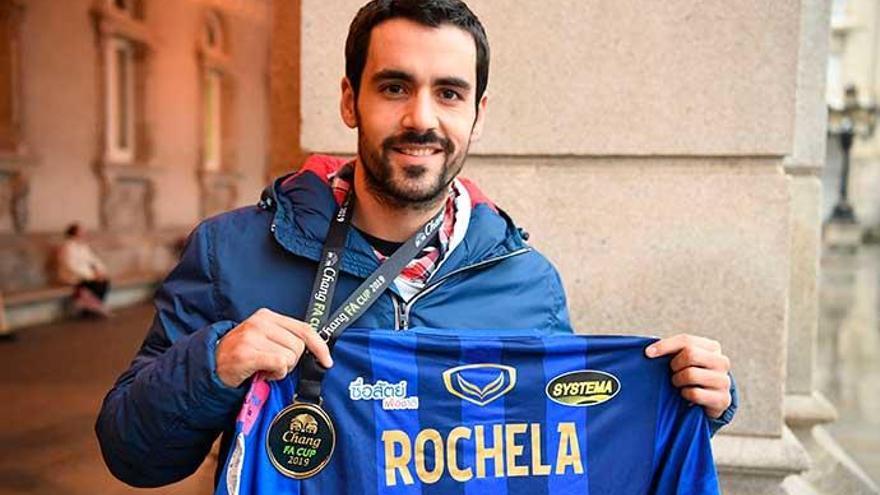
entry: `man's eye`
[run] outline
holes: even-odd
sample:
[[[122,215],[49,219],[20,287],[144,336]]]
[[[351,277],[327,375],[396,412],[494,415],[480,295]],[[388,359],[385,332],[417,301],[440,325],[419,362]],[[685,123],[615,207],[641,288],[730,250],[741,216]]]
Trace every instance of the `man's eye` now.
[[[405,90],[403,86],[398,84],[390,84],[383,87],[382,90],[383,93],[394,96],[405,94]]]
[[[449,100],[451,101],[456,100],[460,100],[462,99],[461,95],[457,92],[453,90],[449,89],[443,89],[440,93],[441,98],[445,100]]]

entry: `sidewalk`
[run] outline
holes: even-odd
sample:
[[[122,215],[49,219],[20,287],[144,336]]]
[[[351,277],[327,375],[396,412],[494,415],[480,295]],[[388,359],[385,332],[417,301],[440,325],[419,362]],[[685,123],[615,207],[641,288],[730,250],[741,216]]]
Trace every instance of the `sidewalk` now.
[[[823,254],[820,296],[820,314],[817,357],[817,386],[837,408],[840,419],[826,428],[832,435],[873,480],[880,483],[880,246],[862,246],[857,254],[827,252]]]
[[[213,484],[213,465],[210,459],[192,478],[167,488],[150,490],[133,489],[116,480],[107,470],[102,461],[94,432],[94,422],[103,397],[118,375],[125,369],[144,336],[152,317],[151,306],[141,306],[120,311],[110,320],[78,320],[22,330],[15,341],[0,343],[0,395],[3,399],[0,421],[4,426],[0,432],[0,495],[40,494],[95,495],[150,494],[209,495]]]

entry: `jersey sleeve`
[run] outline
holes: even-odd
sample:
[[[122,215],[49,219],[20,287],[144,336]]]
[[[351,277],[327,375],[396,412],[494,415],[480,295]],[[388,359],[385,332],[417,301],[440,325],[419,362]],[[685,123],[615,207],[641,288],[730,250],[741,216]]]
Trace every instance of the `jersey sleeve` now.
[[[661,386],[662,390],[659,396],[655,440],[654,471],[651,494],[660,495],[715,495],[720,493],[710,440],[710,428],[708,420],[702,408],[691,404],[682,398],[669,379],[664,379]]]

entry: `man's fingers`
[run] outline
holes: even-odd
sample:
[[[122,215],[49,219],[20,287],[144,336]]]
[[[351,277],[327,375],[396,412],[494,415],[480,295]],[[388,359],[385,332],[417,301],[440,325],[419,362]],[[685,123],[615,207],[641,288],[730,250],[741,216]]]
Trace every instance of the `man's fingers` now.
[[[265,328],[265,338],[273,343],[295,352],[297,356],[301,356],[305,350],[305,345],[304,341],[284,327],[273,322]]]
[[[672,379],[672,383],[676,388],[689,387],[695,386],[710,389],[715,389],[723,391],[728,391],[730,386],[730,378],[726,373],[697,367],[687,367],[673,374]]]
[[[318,334],[307,324],[298,320],[266,310],[265,316],[284,328],[303,341],[307,349],[318,358],[319,362],[326,368],[332,367],[333,363],[328,346]]]
[[[720,417],[730,404],[730,396],[717,390],[710,390],[697,387],[687,387],[681,390],[682,397],[692,403],[702,406],[710,417],[716,418]]]
[[[313,337],[320,341],[319,337],[305,324],[278,314],[264,308],[257,311],[246,320],[225,335],[218,344],[215,353],[217,377],[227,386],[236,387],[256,372],[263,372],[268,379],[280,380],[290,373],[304,353],[308,341]],[[325,359],[321,361],[325,366],[332,364],[325,344],[321,341]],[[314,346],[320,352],[320,346]]]
[[[677,354],[670,363],[671,368],[674,373],[689,367],[698,367],[725,372],[729,371],[730,365],[729,359],[725,356],[721,354],[712,352],[701,348],[693,347],[688,347]]]
[[[662,339],[647,347],[645,351],[646,355],[651,358],[675,354],[688,347],[696,347],[720,354],[721,348],[720,343],[711,339],[685,334],[680,334],[668,338]]]
[[[333,362],[329,348],[322,338],[310,327],[306,326],[307,330],[303,332],[305,335],[303,339],[307,348],[318,360],[325,368],[329,368],[333,366]]]
[[[290,372],[300,357],[292,350],[278,346],[273,351],[267,352],[259,352],[255,357],[257,371],[262,371],[268,380],[280,380],[286,377]]]

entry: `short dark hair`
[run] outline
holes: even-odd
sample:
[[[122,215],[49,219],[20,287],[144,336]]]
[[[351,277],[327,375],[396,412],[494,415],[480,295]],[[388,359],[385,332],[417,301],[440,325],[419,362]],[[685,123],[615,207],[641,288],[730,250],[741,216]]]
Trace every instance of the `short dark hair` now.
[[[384,21],[396,18],[403,18],[430,27],[438,27],[445,24],[453,25],[470,33],[474,39],[476,47],[476,102],[478,106],[488,84],[490,54],[489,46],[485,29],[477,17],[462,0],[372,0],[361,8],[351,23],[345,47],[346,75],[352,87],[356,99],[359,93],[363,71],[365,67],[372,29]]]
[[[80,231],[80,227],[78,223],[71,223],[73,224],[69,224],[65,231],[65,237],[70,238],[74,237],[78,235]]]

